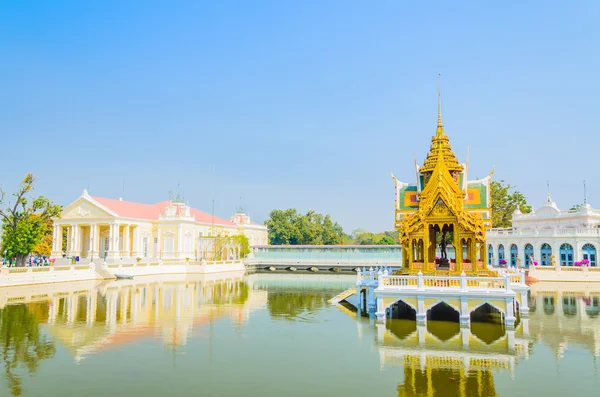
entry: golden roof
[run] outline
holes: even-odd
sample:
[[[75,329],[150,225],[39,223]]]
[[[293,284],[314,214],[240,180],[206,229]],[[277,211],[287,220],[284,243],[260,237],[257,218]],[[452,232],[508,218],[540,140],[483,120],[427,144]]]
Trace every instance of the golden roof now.
[[[432,142],[429,153],[428,153],[423,166],[419,169],[421,173],[432,172],[436,165],[438,157],[441,156],[446,165],[447,169],[451,172],[456,171],[463,171],[463,166],[458,161],[449,143],[449,137],[445,134],[442,122],[441,107],[441,96],[438,90],[438,116],[436,133],[432,138]]]

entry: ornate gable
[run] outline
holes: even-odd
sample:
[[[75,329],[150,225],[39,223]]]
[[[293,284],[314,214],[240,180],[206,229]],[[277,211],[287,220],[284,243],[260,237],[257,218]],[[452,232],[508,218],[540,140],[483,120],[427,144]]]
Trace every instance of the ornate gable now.
[[[108,210],[84,196],[83,195],[64,209],[61,215],[61,220],[78,220],[88,218],[113,218],[117,215],[112,213]]]

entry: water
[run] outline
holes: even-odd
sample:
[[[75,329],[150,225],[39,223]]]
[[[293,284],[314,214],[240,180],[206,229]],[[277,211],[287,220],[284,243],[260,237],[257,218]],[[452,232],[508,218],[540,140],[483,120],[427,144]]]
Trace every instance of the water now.
[[[339,275],[259,274],[228,274],[226,280],[201,277],[143,278],[107,283],[83,282],[20,288],[0,289],[0,396],[104,396],[115,395],[166,396],[430,396],[596,396],[600,390],[600,378],[596,364],[600,351],[599,285],[570,284],[537,284],[532,287],[530,319],[522,319],[515,331],[506,331],[500,324],[474,323],[469,331],[449,322],[430,322],[425,328],[407,320],[393,320],[382,326],[342,306],[331,306],[326,301],[355,282],[355,277]]]

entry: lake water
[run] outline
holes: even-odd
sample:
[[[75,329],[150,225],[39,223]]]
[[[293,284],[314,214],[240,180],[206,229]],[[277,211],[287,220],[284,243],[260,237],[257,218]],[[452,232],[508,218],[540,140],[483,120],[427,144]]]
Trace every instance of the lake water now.
[[[597,360],[600,355],[600,285],[568,284],[537,284],[532,287],[530,319],[522,319],[514,332],[492,324],[473,324],[471,329],[462,329],[455,323],[429,323],[425,328],[405,320],[393,320],[383,325],[342,306],[330,306],[327,300],[355,283],[355,276],[338,275],[264,274],[231,274],[224,276],[185,278],[143,278],[106,283],[84,282],[20,288],[0,289],[0,396],[20,395],[25,396],[283,396],[600,396],[600,378]]]

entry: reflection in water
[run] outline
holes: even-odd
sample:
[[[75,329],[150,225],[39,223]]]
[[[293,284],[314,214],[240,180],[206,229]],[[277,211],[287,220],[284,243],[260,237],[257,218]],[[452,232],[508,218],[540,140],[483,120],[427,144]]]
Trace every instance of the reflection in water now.
[[[8,306],[0,311],[0,361],[4,369],[4,374],[10,390],[13,395],[18,396],[22,394],[22,382],[20,376],[15,373],[19,365],[25,366],[30,374],[35,374],[41,360],[53,357],[55,353],[55,347],[53,342],[49,341],[47,337],[41,333],[39,324],[36,315],[43,315],[47,312],[45,303],[31,303],[33,304]]]
[[[316,390],[335,396],[335,390],[323,391],[328,385],[343,388],[345,382],[353,384],[340,395],[368,395],[362,384],[377,396],[396,391],[399,396],[481,396],[511,395],[505,392],[507,383],[540,376],[540,371],[547,371],[548,354],[532,354],[534,344],[553,351],[558,362],[569,348],[577,352],[578,372],[593,366],[592,359],[600,356],[600,286],[547,284],[539,283],[531,287],[529,318],[523,318],[514,330],[495,323],[494,308],[484,307],[473,317],[470,327],[460,327],[455,317],[453,309],[440,305],[424,325],[402,317],[411,311],[401,305],[393,307],[392,318],[382,325],[343,306],[332,307],[327,300],[348,287],[342,278],[321,276],[253,275],[225,275],[223,280],[185,279],[168,282],[150,277],[106,283],[96,282],[57,284],[24,288],[0,289],[0,364],[4,373],[0,386],[15,395],[39,395],[40,376],[32,377],[40,366],[44,369],[60,362],[59,376],[62,383],[85,369],[100,368],[105,379],[116,356],[102,353],[110,349],[119,349],[134,356],[143,348],[149,360],[163,361],[165,349],[146,349],[145,340],[159,343],[172,350],[191,352],[187,366],[161,369],[164,380],[185,379],[195,388],[174,390],[187,395],[210,385],[203,395],[241,395],[226,388],[228,382],[246,386],[247,379],[265,376],[264,381],[255,381],[256,393],[267,397],[278,395],[296,378],[313,380],[303,392],[314,394]],[[216,359],[199,370],[202,339],[208,344],[218,344]],[[357,343],[373,344],[381,367],[392,366],[398,370],[380,371],[373,363],[374,349],[353,349]],[[155,372],[142,365],[136,388],[151,383]],[[293,338],[294,332],[278,333],[282,326],[305,333],[317,329],[318,338]],[[65,349],[55,350],[62,345],[79,365],[80,372],[66,366],[60,359]],[[281,355],[282,346],[293,348],[294,372],[289,377],[288,355]],[[259,321],[247,323],[254,311],[261,311],[270,321],[258,315]],[[588,384],[578,386],[597,389],[598,377],[593,375]],[[197,373],[206,373],[212,368],[211,376],[195,381]],[[538,361],[520,368],[519,361],[529,359]],[[144,395],[165,395],[158,390],[149,389]],[[227,328],[232,329],[236,338],[226,338]],[[116,395],[122,383],[116,383],[111,390]],[[290,392],[290,397],[305,395]],[[572,372],[563,381],[569,383]],[[512,376],[495,376],[505,372]],[[96,360],[85,360],[93,354]],[[528,390],[534,396],[538,390]],[[346,378],[335,378],[338,373]]]
[[[87,355],[145,339],[160,337],[165,345],[173,348],[185,344],[193,328],[227,315],[236,324],[245,323],[254,307],[264,307],[266,300],[266,291],[250,291],[241,274],[236,278],[220,281],[189,281],[170,284],[154,281],[115,282],[95,288],[77,289],[80,284],[74,283],[64,284],[61,292],[40,293],[23,296],[0,296],[0,302],[41,300],[37,302],[16,305],[6,304],[0,311],[0,343],[2,348],[0,361],[3,365],[8,385],[13,395],[22,395],[21,379],[13,371],[20,366],[26,367],[31,374],[35,373],[41,359],[54,357],[55,345],[46,334],[50,335],[72,352],[75,360],[80,362]],[[8,295],[26,291],[28,289],[0,291]],[[57,285],[34,287],[47,292],[43,289],[61,288]],[[47,325],[47,332],[42,331],[43,325]]]
[[[472,371],[467,371],[462,366],[461,360],[448,357],[441,360],[429,360],[425,363],[426,369],[422,370],[419,356],[405,360],[404,367],[404,384],[398,386],[398,397],[452,396],[487,397],[497,396],[495,388],[493,375],[490,370]]]
[[[315,292],[285,292],[269,291],[267,301],[267,305],[269,312],[273,317],[286,319],[291,321],[302,320],[306,320],[306,317],[318,311],[328,304],[327,301],[333,296],[330,294],[326,294]]]

